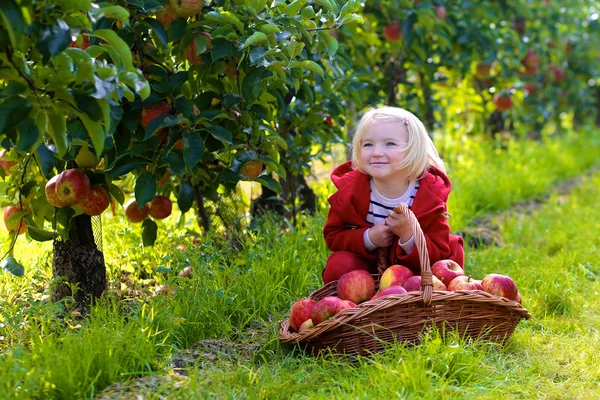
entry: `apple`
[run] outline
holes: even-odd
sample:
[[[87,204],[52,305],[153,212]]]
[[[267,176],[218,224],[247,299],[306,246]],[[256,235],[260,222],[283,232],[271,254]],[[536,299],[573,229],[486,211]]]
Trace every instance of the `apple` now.
[[[522,305],[522,297],[519,292],[518,294],[517,292],[517,296],[515,300],[520,304]]]
[[[323,117],[325,124],[331,127],[333,127],[335,124],[334,120],[329,116],[325,116],[327,117]]]
[[[470,276],[466,276],[462,275],[464,276],[459,276],[452,280],[447,287],[449,291],[464,290],[483,290],[482,286],[480,282],[481,281],[473,280]]]
[[[192,274],[193,268],[192,266],[188,266],[178,273],[178,277],[179,276],[187,278],[192,279]]]
[[[551,71],[553,75],[556,82],[560,82],[564,80],[565,76],[565,71],[561,68],[555,65],[551,65],[549,68]]]
[[[45,193],[47,201],[53,206],[59,208],[64,207],[67,205],[61,201],[58,196],[56,189],[56,182],[59,175],[55,175],[49,180],[45,186]]]
[[[478,79],[486,79],[490,77],[491,66],[493,66],[489,63],[485,62],[481,62],[477,64],[476,69],[476,75]]]
[[[177,18],[178,18],[178,16],[169,5],[163,5],[163,9],[158,11],[156,15],[156,19],[162,23],[164,27],[168,29],[173,21]]]
[[[161,102],[161,103],[146,107],[144,107],[141,114],[140,123],[145,130],[150,122],[156,118],[162,115],[171,113],[171,108],[169,104],[165,102]]]
[[[176,141],[171,149],[180,150],[184,149],[184,140],[182,139],[180,139]]]
[[[79,48],[83,50],[86,50],[90,45],[90,41],[89,36],[85,35],[79,35],[82,37],[80,46],[77,42],[77,40],[73,40],[69,46],[67,47],[74,48]]]
[[[343,300],[345,307],[341,309],[352,308],[358,307],[356,306],[358,305],[350,300]]]
[[[169,171],[167,171],[159,181],[157,184],[158,187],[160,187],[166,184],[169,180],[171,176],[171,172]]]
[[[382,290],[388,287],[395,285],[402,285],[406,280],[414,275],[410,269],[401,265],[392,265],[384,271],[380,279],[379,286],[379,290]]]
[[[88,196],[91,184],[89,179],[85,173],[78,169],[68,169],[59,174],[56,181],[56,194],[61,202],[68,206],[79,204],[84,199]]]
[[[170,0],[170,4],[175,13],[181,17],[186,18],[193,16],[199,13],[203,9],[204,5],[204,0]]]
[[[497,110],[501,112],[511,109],[513,104],[510,95],[506,93],[501,94],[499,93],[494,96],[493,100],[496,105]]]
[[[392,22],[384,27],[383,33],[385,38],[390,42],[395,42],[401,40],[403,36],[402,31],[402,27],[400,23],[398,22]]]
[[[431,270],[432,274],[436,277],[443,283],[447,286],[452,280],[458,276],[464,275],[464,269],[455,261],[448,259],[438,261],[431,266]]]
[[[308,319],[302,323],[299,328],[298,332],[301,333],[305,331],[314,327],[314,325],[312,319]]]
[[[514,281],[509,277],[504,275],[492,273],[485,276],[481,283],[483,290],[491,294],[498,296],[507,298],[511,300],[516,300],[518,295],[518,289]]]
[[[445,21],[446,17],[446,8],[443,6],[438,6],[434,8],[438,19],[442,21]]]
[[[318,302],[312,299],[305,298],[297,301],[292,306],[289,317],[290,325],[294,331],[299,332],[300,327],[305,321],[310,320],[314,305]]]
[[[242,166],[241,171],[242,175],[247,179],[255,179],[259,176],[262,171],[263,167],[263,163],[262,162],[257,160],[254,160],[247,163]]]
[[[124,207],[125,215],[131,223],[138,223],[144,221],[147,217],[149,213],[148,205],[145,205],[140,209],[135,199],[131,199],[128,203],[126,203]]]
[[[205,37],[207,41],[207,48],[204,52],[199,54],[196,45],[196,41],[193,37],[191,42],[184,50],[184,56],[189,63],[195,65],[199,65],[203,63],[202,59],[200,55],[211,50],[211,38],[209,34],[205,33],[199,33],[195,35],[198,36],[200,35]]]
[[[4,170],[6,175],[16,172],[17,168],[13,168],[18,164],[18,161],[15,161],[3,160],[7,153],[8,153],[7,150],[3,149],[0,153],[0,167]]]
[[[536,87],[534,83],[532,83],[528,82],[523,85],[524,89],[528,95],[531,95],[535,93],[536,89]]]
[[[407,293],[407,290],[403,287],[399,285],[393,285],[381,290],[380,290],[370,299],[373,300],[379,299],[381,298],[388,295],[395,294],[402,294]]]
[[[311,313],[311,318],[315,326],[328,319],[329,319],[335,315],[340,311],[344,309],[351,308],[348,303],[338,297],[332,296],[327,296],[316,303],[313,307]]]
[[[11,232],[18,228],[19,228],[18,235],[24,234],[28,228],[24,219],[22,218],[18,221],[11,221],[9,224],[8,220],[11,215],[18,212],[23,210],[17,205],[11,205],[5,208],[4,215],[4,221],[7,231]]]
[[[82,145],[75,159],[78,167],[83,168],[91,168],[96,167],[99,163],[99,158],[90,150],[88,145]]]
[[[149,213],[153,218],[158,219],[162,219],[166,218],[171,215],[172,209],[172,202],[168,197],[160,195],[156,195],[150,203],[149,208]]]
[[[421,276],[417,275],[407,279],[402,286],[406,289],[407,292],[416,291],[421,291]],[[432,290],[439,290],[446,291],[447,289],[445,284],[435,276],[432,276]]]
[[[528,50],[525,56],[522,61],[522,65],[527,69],[536,69],[538,66],[539,62],[539,58],[536,52],[532,49]]]
[[[349,300],[357,304],[371,298],[376,293],[376,286],[375,281],[369,272],[365,270],[353,270],[341,276],[337,284],[337,293],[340,298],[344,300]]]
[[[93,216],[100,215],[107,209],[110,204],[110,197],[107,190],[103,186],[99,185],[95,185],[90,188],[88,196],[81,201],[80,206],[83,212],[88,215]]]

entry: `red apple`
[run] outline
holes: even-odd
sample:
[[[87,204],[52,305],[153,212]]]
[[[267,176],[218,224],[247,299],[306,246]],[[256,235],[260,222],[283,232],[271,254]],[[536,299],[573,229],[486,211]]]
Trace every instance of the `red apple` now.
[[[47,183],[45,187],[45,193],[47,201],[52,205],[59,208],[67,206],[58,197],[56,189],[56,182],[59,175],[56,175],[50,179]]]
[[[462,275],[464,276],[459,276],[452,280],[448,286],[448,291],[465,290],[483,290],[481,283],[479,281],[473,280],[470,276],[466,276]]]
[[[149,213],[153,218],[158,219],[162,219],[166,218],[171,215],[172,209],[172,202],[168,197],[160,195],[156,195],[149,205]]]
[[[438,6],[434,8],[438,19],[442,21],[444,21],[446,18],[446,8],[443,6]]]
[[[16,229],[19,229],[18,235],[24,234],[28,228],[24,219],[22,218],[17,221],[11,221],[11,223],[8,222],[9,217],[13,214],[23,210],[17,205],[12,205],[5,208],[4,214],[4,223],[8,232],[12,232]]]
[[[518,293],[518,289],[514,281],[509,277],[504,275],[498,274],[489,274],[485,276],[481,283],[483,290],[491,294],[498,296],[507,298],[511,300],[516,300]]]
[[[171,108],[169,104],[165,102],[161,102],[161,103],[146,107],[143,108],[141,115],[140,123],[145,130],[150,122],[156,118],[162,115],[171,113]]]
[[[376,293],[376,287],[374,279],[368,271],[364,270],[353,270],[341,276],[337,284],[337,293],[340,298],[344,300],[349,300],[357,304],[371,298]]]
[[[148,205],[145,205],[141,208],[139,208],[137,203],[135,199],[131,199],[128,203],[125,204],[124,208],[125,214],[129,221],[133,223],[138,223],[144,221],[147,217],[149,213]]]
[[[407,292],[407,290],[403,287],[399,285],[393,285],[381,290],[380,290],[370,299],[373,300],[379,299],[381,298],[388,295],[395,294],[403,294]]]
[[[436,277],[443,283],[447,286],[452,280],[458,276],[464,275],[464,270],[459,264],[452,260],[447,259],[438,261],[431,266],[431,270],[432,274]]]
[[[401,40],[403,36],[402,31],[402,27],[400,23],[398,22],[392,22],[384,27],[383,33],[385,38],[390,42],[395,42]]]
[[[295,302],[291,309],[289,319],[290,325],[294,331],[299,332],[300,327],[305,321],[310,320],[312,311],[314,306],[317,302],[315,300],[306,298],[307,299],[302,299]]]
[[[299,328],[298,332],[301,333],[305,331],[313,328],[314,326],[312,319],[308,319],[302,323]]]
[[[89,195],[81,201],[80,206],[85,214],[92,216],[101,215],[108,207],[110,203],[110,197],[107,190],[100,185],[95,185],[90,188]]]
[[[4,149],[0,151],[0,167],[4,170],[6,175],[8,175],[14,173],[19,168],[14,168],[18,163],[18,161],[15,161],[3,160],[7,153],[7,150]]]
[[[203,9],[204,5],[204,0],[170,0],[170,4],[175,13],[181,17],[186,18],[193,16],[199,13]]]
[[[508,110],[512,108],[513,102],[512,104],[511,96],[507,93],[500,94],[500,93],[494,96],[493,100],[496,105],[497,110],[501,112]]]
[[[515,299],[518,303],[522,305],[522,295],[521,297],[520,293],[518,293],[516,299]]]
[[[68,169],[58,175],[55,186],[58,199],[63,203],[68,206],[79,204],[84,199],[88,196],[90,189],[90,181],[86,174],[82,171],[77,169]]]
[[[171,176],[171,172],[169,171],[167,171],[159,181],[157,184],[158,187],[160,187],[166,184],[169,180]]]
[[[484,62],[481,62],[477,64],[476,69],[476,75],[478,79],[485,79],[489,78],[492,64]]]
[[[158,11],[156,15],[156,19],[160,21],[163,25],[164,27],[168,29],[173,21],[178,17],[178,16],[169,5],[163,5],[163,9]]]
[[[406,280],[402,286],[406,289],[407,292],[414,291],[421,291],[421,276],[416,275]],[[435,276],[432,276],[432,290],[439,290],[446,291],[447,289],[445,284]]]
[[[539,62],[539,58],[536,52],[532,49],[528,50],[525,56],[522,61],[522,65],[527,69],[534,69],[538,67]]]
[[[351,308],[348,303],[338,297],[332,296],[327,296],[319,301],[313,306],[311,314],[311,318],[315,326],[337,314],[340,311],[344,309]]]
[[[255,179],[259,176],[262,171],[263,167],[263,163],[261,161],[255,160],[247,163],[241,168],[241,172],[245,179]]]
[[[553,75],[556,82],[561,82],[564,80],[565,76],[565,71],[561,68],[555,65],[552,65],[549,67]]]
[[[358,305],[350,300],[343,300],[345,307],[341,308],[343,309],[350,308],[354,308]]]
[[[379,290],[382,290],[388,287],[395,285],[402,285],[406,280],[414,275],[410,269],[401,265],[392,265],[384,271],[380,279],[379,286]]]
[[[195,39],[193,37],[191,42],[184,50],[184,56],[189,63],[195,65],[199,65],[203,63],[202,58],[200,55],[211,50],[211,38],[209,34],[205,33],[198,33],[195,35],[201,35],[207,38],[207,49],[202,53],[198,54],[196,43]]]
[[[534,83],[532,83],[528,82],[523,85],[524,89],[528,95],[531,95],[535,93],[536,89],[536,87]]]
[[[79,48],[83,50],[86,50],[90,45],[90,41],[89,36],[85,35],[81,35],[82,37],[80,46],[77,42],[77,40],[72,41],[70,45],[68,46],[71,48]]]

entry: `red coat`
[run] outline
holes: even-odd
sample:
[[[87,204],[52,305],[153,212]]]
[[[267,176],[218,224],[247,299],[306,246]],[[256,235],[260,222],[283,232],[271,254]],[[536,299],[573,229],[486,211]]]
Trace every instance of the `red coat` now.
[[[366,220],[370,202],[370,176],[351,168],[351,162],[346,162],[335,169],[331,176],[332,180],[338,191],[329,198],[330,208],[323,232],[327,246],[332,251],[349,251],[376,263],[378,251],[367,252],[363,237],[365,230],[371,227]],[[464,266],[464,253],[462,236],[450,235],[450,228],[446,218],[441,214],[447,211],[446,202],[451,189],[451,184],[447,176],[437,168],[431,166],[428,173],[419,182],[419,188],[410,209],[418,219],[425,236],[431,264],[442,259],[451,259]],[[420,274],[418,250],[415,246],[409,255],[399,246],[397,236],[389,250],[389,264],[401,264]]]

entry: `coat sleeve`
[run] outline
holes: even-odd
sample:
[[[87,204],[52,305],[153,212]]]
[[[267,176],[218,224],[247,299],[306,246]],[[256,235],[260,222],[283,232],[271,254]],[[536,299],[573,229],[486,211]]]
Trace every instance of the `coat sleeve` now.
[[[341,214],[330,208],[327,220],[323,230],[324,239],[330,251],[348,251],[356,254],[368,259],[377,259],[377,251],[367,252],[364,242],[364,232],[369,228],[364,226],[353,226],[348,224],[344,219]]]
[[[418,219],[424,234],[431,264],[443,259],[449,258],[451,254],[450,241],[450,227],[446,218],[442,215],[446,207],[441,207],[435,209],[420,217]],[[395,258],[394,262],[406,266],[416,273],[420,273],[420,269],[419,252],[416,243],[411,253],[406,254],[400,245],[396,242],[394,252]]]

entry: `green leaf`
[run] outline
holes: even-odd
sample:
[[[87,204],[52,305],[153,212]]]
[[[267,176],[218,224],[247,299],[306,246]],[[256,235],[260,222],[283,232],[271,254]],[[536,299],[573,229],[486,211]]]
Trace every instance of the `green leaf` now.
[[[221,38],[217,38],[212,41],[212,47],[211,54],[213,62],[223,58],[230,57],[233,55],[234,49],[233,44],[229,41],[225,39]]]
[[[8,272],[16,276],[23,276],[24,274],[24,267],[19,263],[17,261],[13,256],[9,256],[0,263],[0,269]]]
[[[194,199],[194,190],[191,184],[187,182],[183,182],[179,193],[177,197],[178,206],[182,213],[187,212],[192,207]]]
[[[61,19],[57,19],[55,25],[50,28],[47,28],[42,31],[36,45],[36,48],[43,56],[46,63],[52,55],[53,56],[60,53],[68,47],[72,40],[70,29],[67,23]]]
[[[323,31],[322,30],[319,34],[320,39],[325,41],[330,57],[332,57],[336,54],[339,45],[337,40],[333,37]]]
[[[314,0],[314,2],[322,6],[326,9],[331,12],[337,12],[337,8],[328,0]]]
[[[9,35],[11,44],[13,48],[20,48],[19,43],[25,30],[26,24],[20,8],[13,0],[4,0],[0,2],[0,18],[2,22],[2,26],[7,30]]]
[[[37,149],[36,153],[36,157],[37,157],[42,168],[43,175],[47,177],[52,174],[55,163],[55,158],[53,153],[41,142]]]
[[[110,175],[116,178],[117,177],[124,175],[136,169],[140,168],[142,164],[140,159],[131,157],[129,154],[125,154],[116,160],[113,165],[105,170],[106,172],[110,172]]]
[[[107,29],[101,29],[93,32],[92,36],[97,36],[104,40],[110,45],[114,47],[119,54],[125,70],[132,72],[136,72],[136,71],[133,65],[131,49],[129,47],[117,34],[117,33],[111,30]]]
[[[30,225],[29,227],[28,225],[28,231],[29,235],[32,239],[36,241],[41,242],[52,240],[54,239],[54,232],[44,230]]]
[[[281,32],[280,28],[276,25],[272,23],[268,23],[264,25],[262,25],[259,30],[267,35],[274,33],[278,33]]]
[[[124,203],[125,199],[123,191],[117,185],[113,184],[111,184],[109,190],[109,192],[115,200],[116,199],[122,206]]]
[[[267,175],[261,175],[254,180],[258,182],[259,182],[264,186],[268,188],[277,193],[281,193],[282,189],[281,184],[277,181],[271,177]]]
[[[104,17],[120,21],[126,24],[129,22],[130,13],[124,8],[120,6],[109,6],[101,8],[92,8],[91,14],[96,15],[96,16],[103,13]]]
[[[309,60],[306,60],[302,61],[296,61],[291,63],[290,67],[295,68],[300,68],[308,70],[312,72],[316,73],[322,77],[324,77],[324,72],[321,66],[316,63],[316,62]]]
[[[69,232],[70,222],[72,218],[75,214],[75,210],[71,207],[61,207],[56,212],[56,222],[57,220],[56,228],[60,236],[64,240],[68,240],[69,236]]]
[[[29,114],[32,108],[32,104],[24,98],[18,95],[8,97],[1,102],[0,103],[0,133],[3,133],[8,130],[13,129],[23,121]]]
[[[68,149],[67,135],[66,120],[63,114],[56,110],[54,105],[52,108],[48,110],[48,114],[47,115],[49,124],[48,125],[48,132],[51,137],[60,157],[64,157]]]
[[[157,36],[160,41],[164,46],[168,46],[168,36],[167,32],[161,22],[153,18],[147,18],[143,20],[146,23],[152,28],[154,32]]]
[[[87,131],[89,136],[92,140],[93,145],[97,155],[99,156],[103,153],[104,149],[105,137],[106,135],[103,126],[98,122],[93,121],[90,119],[83,113],[75,112],[80,119],[83,123]]]
[[[204,152],[204,142],[202,138],[198,132],[183,132],[184,148],[183,155],[186,166],[187,165],[191,168],[195,167],[201,159]]]
[[[296,17],[296,16],[302,7],[306,4],[307,0],[295,0],[287,6],[284,12],[286,14],[290,17]]]
[[[263,75],[264,69],[259,69],[253,68],[248,72],[244,78],[242,85],[242,96],[247,105],[252,104],[259,96],[261,92],[263,81]]]
[[[240,31],[244,32],[244,26],[242,22],[232,13],[227,11],[221,12],[216,11],[212,11],[206,14],[205,14],[204,18],[208,21],[212,22],[216,22],[225,25],[235,25]]]
[[[258,31],[256,32],[246,39],[242,48],[246,48],[251,45],[263,44],[264,43],[268,41],[268,40],[267,36],[262,32]]]
[[[151,201],[155,197],[156,191],[156,178],[147,172],[143,172],[137,179],[135,185],[135,196],[137,204],[145,204]]]
[[[17,128],[18,132],[18,140],[16,146],[16,150],[23,152],[29,152],[41,141],[41,137],[39,129],[34,120],[29,118],[22,122]]]
[[[157,232],[158,228],[157,224],[153,221],[148,218],[142,222],[142,241],[144,246],[149,247],[153,246],[156,241],[157,237]]]
[[[214,125],[216,126],[211,126],[207,128],[206,128],[212,136],[221,141],[224,142],[231,144],[233,139],[232,134],[229,130],[220,126]]]

